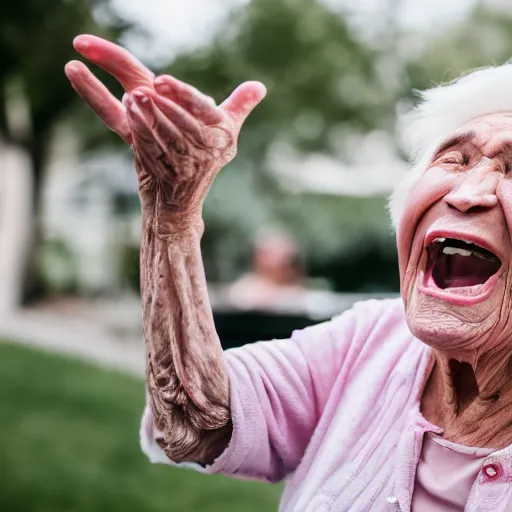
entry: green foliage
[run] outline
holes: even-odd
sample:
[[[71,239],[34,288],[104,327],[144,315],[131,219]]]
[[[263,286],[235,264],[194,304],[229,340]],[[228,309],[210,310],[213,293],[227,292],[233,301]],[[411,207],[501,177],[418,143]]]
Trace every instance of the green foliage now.
[[[78,34],[84,32],[92,32],[112,38],[126,28],[120,21],[110,16],[110,26],[101,26],[92,18],[92,10],[104,4],[104,0],[58,0],[50,2],[42,2],[38,0],[21,0],[14,2],[8,2],[3,8],[0,23],[0,48],[2,48],[2,60],[0,68],[0,81],[5,93],[5,84],[13,79],[19,87],[18,94],[24,96],[28,103],[31,129],[28,140],[15,141],[27,144],[34,141],[39,137],[48,138],[53,124],[73,104],[79,100],[63,73],[65,62],[78,57],[72,46],[72,39]],[[4,137],[8,139],[13,138],[4,119],[2,123]],[[8,97],[3,96],[2,101],[9,101]]]
[[[294,234],[305,249],[307,259],[332,258],[338,253],[353,247],[362,239],[375,236],[391,240],[383,199],[362,201],[357,209],[363,214],[355,217],[352,199],[307,194],[291,195],[276,184],[267,156],[277,143],[289,144],[304,154],[314,151],[332,154],[341,159],[348,156],[341,147],[343,133],[364,133],[372,129],[389,128],[393,110],[391,94],[382,82],[377,69],[377,52],[362,42],[351,30],[342,16],[335,15],[319,0],[255,0],[242,10],[235,12],[211,44],[193,53],[179,56],[166,71],[192,84],[221,102],[241,82],[253,79],[262,81],[267,86],[268,95],[250,116],[242,130],[237,158],[215,181],[206,202],[205,215],[207,230],[213,230],[216,238],[210,237],[204,253],[210,268],[216,267],[208,261],[217,260],[217,268],[212,274],[223,279],[233,278],[242,255],[247,252],[251,238],[260,228],[270,225],[284,226]]]
[[[208,275],[216,279],[230,279],[239,273],[240,263],[249,250],[250,241],[260,228],[271,225],[285,226],[298,238],[306,253],[306,258],[315,269],[336,267],[338,259],[350,258],[357,247],[380,247],[386,261],[394,244],[382,198],[355,199],[304,194],[293,195],[279,187],[274,177],[270,155],[278,145],[290,145],[299,153],[321,152],[349,161],[353,150],[347,143],[348,137],[377,129],[392,131],[396,100],[411,100],[413,88],[423,88],[455,78],[466,69],[503,62],[510,58],[512,47],[512,15],[504,11],[484,9],[479,3],[468,18],[440,30],[423,33],[399,33],[392,21],[392,4],[388,31],[370,45],[353,31],[342,13],[333,14],[321,0],[254,0],[233,13],[210,44],[178,57],[162,70],[192,84],[221,102],[241,81],[259,79],[267,85],[268,96],[249,118],[241,134],[238,156],[215,181],[206,202],[204,212],[207,228],[203,245]],[[31,130],[27,137],[16,141],[29,150],[33,162],[37,199],[51,131],[57,121],[64,118],[72,120],[86,150],[106,144],[121,143],[79,100],[65,79],[63,68],[66,61],[77,57],[71,45],[72,37],[81,32],[91,32],[114,39],[130,27],[110,13],[108,0],[58,0],[51,2],[21,0],[5,4],[0,22],[1,65],[0,69],[0,135],[15,140],[17,134],[10,133],[5,113],[10,97],[6,93],[6,84],[15,84],[14,93],[28,98]],[[122,92],[113,79],[99,71],[100,78],[120,97]]]
[[[191,471],[150,464],[139,449],[138,430],[144,399],[144,383],[136,379],[103,370],[79,362],[0,342],[0,511],[51,512],[62,511],[85,512],[137,511],[158,512],[188,511],[217,512],[228,510],[250,512],[275,510],[282,487],[231,480],[225,477],[201,475]]]
[[[333,151],[332,142],[328,136],[330,129],[341,124],[359,131],[365,131],[378,126],[382,112],[388,109],[375,68],[375,52],[363,44],[350,30],[342,17],[333,15],[319,0],[254,0],[243,10],[235,13],[212,43],[197,52],[177,58],[167,71],[192,84],[221,101],[241,82],[251,79],[263,81],[268,89],[268,96],[247,121],[242,134],[241,153],[262,160],[268,147],[277,140],[284,139],[305,150]]]
[[[38,272],[42,281],[49,292],[58,293],[67,293],[69,294],[78,292],[78,272],[76,259],[76,255],[63,238],[48,238],[42,243],[38,265]]]
[[[125,245],[120,248],[120,263],[119,270],[120,284],[130,290],[139,293],[140,291],[140,279],[139,250],[139,246],[129,245]]]
[[[73,106],[81,102],[64,75],[64,67],[67,61],[78,58],[71,43],[76,35],[86,31],[113,38],[128,27],[109,12],[107,0],[55,0],[48,2],[37,0],[18,0],[13,2],[4,2],[0,24],[0,139],[16,145],[26,153],[30,160],[32,176],[32,238],[23,281],[20,286],[23,290],[23,301],[28,302],[44,295],[45,291],[44,283],[35,269],[39,266],[39,244],[43,238],[37,219],[41,210],[42,188],[54,129],[57,123],[72,112]],[[23,120],[12,123],[13,105],[18,105],[26,114],[14,113]],[[109,21],[103,24],[97,22],[93,15],[94,9],[102,11],[103,19]],[[98,132],[105,134],[108,130],[101,128]]]
[[[420,56],[414,55],[413,59],[407,62],[407,71],[412,88],[420,90],[438,84],[448,82],[459,77],[463,73],[473,69],[486,66],[503,64],[512,57],[512,14],[506,10],[490,10],[477,5],[470,15],[468,19],[442,32],[436,37],[431,37]]]

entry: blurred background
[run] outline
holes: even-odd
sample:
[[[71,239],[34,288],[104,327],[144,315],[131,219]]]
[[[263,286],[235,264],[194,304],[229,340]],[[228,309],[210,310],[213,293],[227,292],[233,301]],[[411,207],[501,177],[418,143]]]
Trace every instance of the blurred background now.
[[[130,151],[79,101],[63,74],[64,63],[78,57],[71,44],[75,34],[92,33],[119,42],[155,71],[169,73],[197,87],[220,102],[241,82],[252,78],[266,83],[269,95],[247,120],[241,135],[238,156],[216,179],[204,207],[206,228],[201,247],[218,331],[225,348],[261,339],[286,337],[294,330],[329,318],[365,298],[397,295],[398,279],[395,243],[386,208],[387,195],[406,173],[407,162],[395,119],[415,101],[414,91],[453,79],[467,69],[506,62],[512,55],[512,6],[504,0],[430,0],[152,0],[19,0],[2,5],[0,36],[0,511],[164,511],[276,510],[281,486],[241,482],[148,464],[138,449],[137,429],[144,398],[144,361],[138,285],[139,207]],[[122,91],[112,78],[94,70],[120,98]]]

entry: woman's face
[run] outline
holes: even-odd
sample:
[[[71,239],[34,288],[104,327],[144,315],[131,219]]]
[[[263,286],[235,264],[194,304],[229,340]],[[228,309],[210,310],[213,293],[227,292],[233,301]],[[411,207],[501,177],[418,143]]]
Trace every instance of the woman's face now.
[[[491,349],[507,343],[512,335],[511,255],[512,203],[512,114],[491,114],[474,119],[440,144],[422,176],[411,192],[398,227],[397,237],[402,293],[409,327],[416,336],[436,348],[456,354],[461,359],[474,359]]]

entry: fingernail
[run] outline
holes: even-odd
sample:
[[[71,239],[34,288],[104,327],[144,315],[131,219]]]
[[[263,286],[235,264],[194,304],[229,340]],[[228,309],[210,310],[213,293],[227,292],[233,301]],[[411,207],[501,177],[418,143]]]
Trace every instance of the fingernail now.
[[[154,85],[157,92],[163,93],[167,93],[171,91],[171,88],[168,84],[164,83],[156,83],[156,81]]]
[[[149,101],[149,99],[143,93],[139,91],[135,91],[133,94],[134,98],[135,96],[136,101],[144,105],[148,103]]]
[[[133,105],[134,101],[130,94],[126,93],[125,93],[122,98],[122,102],[123,104],[126,108],[130,108]]]
[[[78,36],[74,39],[73,44],[76,49],[83,50],[87,49],[89,47],[89,43],[88,41],[83,39],[79,36]]]
[[[64,68],[66,75],[78,72],[79,71],[79,67],[77,65],[74,61],[71,61],[66,64]]]

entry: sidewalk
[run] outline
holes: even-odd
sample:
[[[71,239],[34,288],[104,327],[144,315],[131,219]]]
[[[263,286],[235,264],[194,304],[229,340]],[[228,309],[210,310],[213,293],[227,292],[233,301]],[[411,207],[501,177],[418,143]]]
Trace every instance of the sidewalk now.
[[[0,340],[16,342],[80,358],[110,368],[141,376],[145,374],[145,355],[143,340],[140,297],[126,296],[118,299],[100,299],[66,298],[44,303],[28,309],[20,310],[8,316],[0,317]],[[354,302],[372,297],[379,297],[379,294],[333,294],[329,292],[315,291],[308,293],[308,301],[303,308],[311,317],[327,318],[348,309]],[[211,299],[219,311],[224,307],[233,305],[222,302],[223,296],[217,292],[211,294]],[[389,298],[390,293],[381,295]]]
[[[110,368],[140,376],[144,376],[145,366],[144,346],[141,333],[138,328],[140,315],[140,307],[137,303],[120,305],[115,303],[89,303],[86,308],[83,304],[68,304],[66,308],[45,305],[41,307],[18,311],[0,319],[0,339],[29,345],[61,354],[66,354]]]

